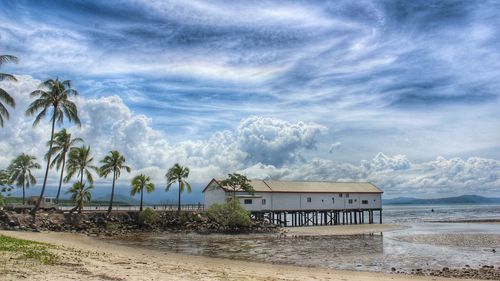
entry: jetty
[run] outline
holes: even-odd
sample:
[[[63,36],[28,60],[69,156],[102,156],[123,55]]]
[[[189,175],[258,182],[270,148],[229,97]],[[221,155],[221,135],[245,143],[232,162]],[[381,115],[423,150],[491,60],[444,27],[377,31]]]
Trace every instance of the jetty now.
[[[382,195],[383,191],[373,184],[366,182],[342,182],[320,181],[292,181],[260,180],[256,179],[249,181],[254,190],[250,193],[237,188],[235,189],[221,185],[221,180],[212,179],[203,190],[206,208],[217,203],[223,203],[233,196],[238,200],[245,209],[251,213],[252,218],[268,220],[270,223],[286,227],[303,226],[336,225],[367,224],[374,224],[377,220],[382,225]]]

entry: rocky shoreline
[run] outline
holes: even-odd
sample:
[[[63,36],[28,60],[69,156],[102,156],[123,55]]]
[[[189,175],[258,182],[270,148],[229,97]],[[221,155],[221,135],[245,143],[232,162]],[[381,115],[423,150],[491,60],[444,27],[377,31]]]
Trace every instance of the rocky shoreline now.
[[[283,229],[259,221],[253,222],[253,226],[242,229],[229,229],[210,220],[204,213],[193,212],[185,213],[180,219],[175,212],[158,212],[159,216],[158,222],[152,225],[141,225],[138,221],[138,212],[114,212],[108,218],[104,212],[77,214],[70,214],[55,210],[39,212],[35,219],[27,212],[19,212],[0,210],[0,230],[36,232],[50,231],[57,232],[78,233],[92,237],[97,237],[109,239],[130,239],[146,234],[153,234],[165,232],[174,233],[184,233],[195,232],[200,234],[221,233],[280,233]],[[485,265],[479,268],[472,268],[467,265],[462,268],[423,269],[419,268],[410,271],[392,268],[391,273],[398,274],[468,279],[500,280],[500,267]]]
[[[105,212],[98,212],[78,214],[74,213],[71,214],[56,210],[39,212],[35,218],[27,212],[17,212],[4,210],[0,210],[0,230],[35,231],[35,232],[46,231],[79,233],[91,236],[109,236],[107,237],[134,235],[142,233],[167,232],[194,232],[202,234],[217,233],[267,233],[278,232],[279,228],[261,221],[254,221],[250,227],[240,228],[229,228],[219,224],[209,219],[204,213],[192,212],[186,212],[179,218],[176,213],[168,212],[158,212],[158,217],[157,222],[150,224],[140,224],[138,217],[138,212],[114,212],[108,217]]]
[[[496,268],[491,265],[484,265],[479,268],[472,268],[466,264],[463,268],[451,268],[445,267],[441,269],[423,269],[419,268],[411,270],[410,272],[397,270],[396,268],[392,268],[392,273],[399,274],[404,274],[420,276],[430,276],[452,278],[469,279],[492,280],[500,280],[500,267]]]

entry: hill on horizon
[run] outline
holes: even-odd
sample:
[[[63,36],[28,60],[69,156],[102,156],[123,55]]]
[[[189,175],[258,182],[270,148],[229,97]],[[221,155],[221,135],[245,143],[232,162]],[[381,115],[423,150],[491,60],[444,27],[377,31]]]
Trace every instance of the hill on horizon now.
[[[477,195],[460,195],[462,196],[448,197],[429,199],[425,199],[409,197],[399,197],[391,199],[384,199],[383,203],[388,205],[409,204],[491,204],[500,203],[500,198],[495,198],[485,197]]]

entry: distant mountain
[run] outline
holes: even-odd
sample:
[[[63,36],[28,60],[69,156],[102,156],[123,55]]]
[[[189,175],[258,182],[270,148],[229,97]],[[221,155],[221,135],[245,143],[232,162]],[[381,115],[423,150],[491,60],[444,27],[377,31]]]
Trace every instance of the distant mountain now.
[[[140,200],[132,198],[133,197],[123,195],[121,194],[117,194],[115,193],[113,202],[118,203],[137,204],[141,203],[140,202]],[[109,194],[105,195],[102,195],[95,198],[92,198],[92,201],[100,201],[109,202],[111,195]]]
[[[491,198],[475,195],[461,195],[463,196],[441,198],[431,199],[423,199],[407,197],[401,197],[390,199],[384,199],[383,203],[388,205],[407,204],[483,204],[500,203],[500,198]]]

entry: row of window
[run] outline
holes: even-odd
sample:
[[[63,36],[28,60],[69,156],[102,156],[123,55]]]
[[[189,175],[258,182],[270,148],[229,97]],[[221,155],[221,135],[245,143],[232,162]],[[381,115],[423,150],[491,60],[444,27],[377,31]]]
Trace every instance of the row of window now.
[[[245,205],[249,205],[253,204],[253,200],[251,199],[244,199],[244,203]],[[353,202],[357,202],[357,199],[349,199],[348,202],[348,204],[353,204]],[[361,204],[365,205],[368,204],[368,200],[363,200],[362,199]],[[310,203],[312,202],[312,198],[311,197],[307,197],[307,202]],[[266,205],[266,199],[262,199],[262,205]],[[336,198],[332,197],[332,203],[335,203],[335,199]],[[323,203],[323,198],[322,201]],[[375,199],[374,202],[376,201]]]

